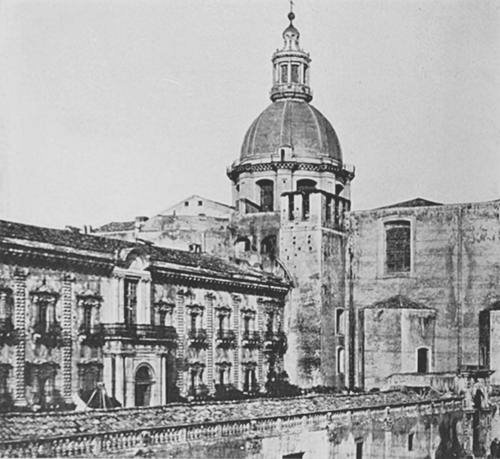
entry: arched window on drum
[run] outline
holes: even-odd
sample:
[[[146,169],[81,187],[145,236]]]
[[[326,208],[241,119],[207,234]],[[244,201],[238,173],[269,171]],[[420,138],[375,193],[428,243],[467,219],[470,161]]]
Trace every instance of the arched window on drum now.
[[[264,179],[257,182],[257,186],[259,187],[260,195],[260,208],[261,212],[272,212],[274,209],[274,183],[272,180]]]

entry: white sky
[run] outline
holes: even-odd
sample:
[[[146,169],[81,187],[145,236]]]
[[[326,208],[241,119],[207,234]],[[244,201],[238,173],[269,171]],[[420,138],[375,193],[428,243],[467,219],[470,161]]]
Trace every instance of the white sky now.
[[[253,120],[269,103],[272,52],[282,44],[281,32],[286,26],[287,0],[0,0],[0,218],[51,226],[95,224],[153,214],[193,193],[226,202],[230,202],[230,184],[224,169],[238,156],[244,133]],[[341,141],[345,161],[356,165],[357,175],[353,184],[353,209],[369,208],[419,196],[445,202],[500,199],[500,2],[496,0],[400,0],[342,1],[296,0],[296,25],[301,33],[301,45],[312,54],[311,84],[315,97],[312,103],[331,121]]]

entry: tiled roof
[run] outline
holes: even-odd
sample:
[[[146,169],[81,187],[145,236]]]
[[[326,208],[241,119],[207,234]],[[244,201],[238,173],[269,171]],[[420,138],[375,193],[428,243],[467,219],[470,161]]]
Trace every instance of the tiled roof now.
[[[48,244],[67,250],[67,248],[96,252],[113,257],[122,249],[140,248],[142,252],[149,256],[151,262],[162,262],[210,271],[222,277],[229,278],[241,276],[246,276],[252,278],[256,281],[284,285],[280,280],[270,274],[248,267],[239,266],[213,256],[160,247],[150,244],[137,243],[98,236],[84,234],[74,231],[48,228],[0,220],[0,245],[5,238],[15,239]]]
[[[404,207],[414,207],[437,206],[441,206],[444,204],[435,202],[422,198],[416,198],[414,199],[397,203],[391,205],[385,206],[378,208],[379,209],[393,208]]]
[[[133,230],[135,226],[135,222],[133,221],[126,221],[124,222],[111,222],[104,225],[93,230],[95,232],[114,232],[129,231]]]

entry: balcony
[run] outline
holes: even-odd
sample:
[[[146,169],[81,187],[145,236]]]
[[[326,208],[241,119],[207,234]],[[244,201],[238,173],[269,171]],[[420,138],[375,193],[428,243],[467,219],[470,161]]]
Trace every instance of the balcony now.
[[[11,345],[15,343],[15,330],[11,319],[8,317],[0,319],[0,346],[5,345]]]
[[[36,344],[40,344],[45,346],[48,348],[57,348],[62,347],[64,343],[61,325],[56,321],[52,322],[37,322],[33,327],[33,339]]]
[[[78,333],[80,340],[80,345],[85,345],[91,347],[102,347],[105,342],[105,330],[103,325],[99,324],[89,327],[84,324],[79,327]]]
[[[255,382],[251,383],[246,383],[246,381],[243,385],[243,392],[251,395],[258,394],[260,390],[260,388],[259,384]]]
[[[221,329],[217,330],[216,338],[216,342],[219,347],[224,348],[232,348],[236,347],[236,336],[234,331],[232,330],[224,330]]]
[[[135,324],[115,323],[113,324],[103,324],[105,337],[106,340],[124,340],[144,344],[160,344],[176,348],[178,336],[174,327],[169,326],[146,324]]]
[[[281,331],[276,332],[267,330],[264,335],[264,352],[269,353],[276,353],[281,355],[285,353],[287,349],[287,339],[285,334]]]
[[[208,335],[206,329],[196,328],[198,329],[193,329],[189,330],[188,336],[190,343],[191,346],[201,348],[207,348],[208,346]]]
[[[248,331],[248,330],[243,332],[242,339],[242,347],[249,348],[247,349],[252,349],[259,348],[260,347],[262,343],[261,334],[257,331]]]
[[[188,390],[188,397],[191,397],[195,399],[193,400],[203,400],[207,398],[209,394],[209,388],[204,384],[199,384],[195,385],[191,385]]]

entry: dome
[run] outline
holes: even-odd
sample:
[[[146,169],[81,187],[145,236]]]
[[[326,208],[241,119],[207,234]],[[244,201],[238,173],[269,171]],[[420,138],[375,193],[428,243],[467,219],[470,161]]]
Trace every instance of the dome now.
[[[342,163],[342,154],[338,138],[330,122],[315,108],[305,101],[290,99],[281,99],[274,102],[263,111],[252,124],[246,134],[242,146],[240,158],[240,162],[263,159],[269,159],[272,154],[276,154],[280,146],[292,146],[295,159],[301,160],[322,159],[332,159]]]

